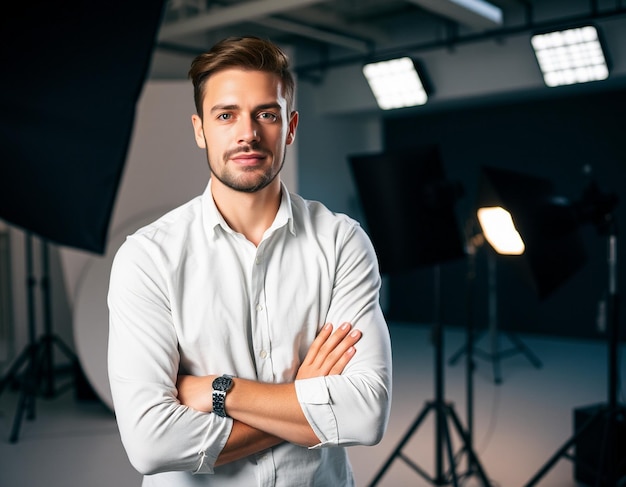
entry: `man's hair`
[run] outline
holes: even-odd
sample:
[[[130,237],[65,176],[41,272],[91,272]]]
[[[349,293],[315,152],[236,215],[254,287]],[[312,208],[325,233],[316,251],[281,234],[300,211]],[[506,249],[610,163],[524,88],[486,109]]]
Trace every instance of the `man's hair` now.
[[[226,69],[235,68],[247,70],[262,71],[278,75],[282,83],[285,97],[287,101],[287,111],[289,115],[293,108],[295,84],[294,78],[289,69],[289,60],[285,53],[272,42],[257,37],[249,36],[247,37],[229,37],[215,44],[209,51],[199,55],[193,60],[188,75],[191,79],[194,87],[194,101],[198,115],[203,116],[202,105],[206,80],[213,74]]]

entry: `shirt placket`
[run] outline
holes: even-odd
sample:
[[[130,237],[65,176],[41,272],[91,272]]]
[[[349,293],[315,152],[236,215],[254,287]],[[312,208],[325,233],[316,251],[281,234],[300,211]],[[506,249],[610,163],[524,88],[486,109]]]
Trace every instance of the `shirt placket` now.
[[[263,241],[257,249],[253,265],[251,276],[251,288],[250,292],[251,302],[251,313],[254,342],[254,349],[258,380],[265,382],[274,382],[274,377],[272,366],[272,354],[265,286],[267,271],[267,261],[264,251],[266,246]]]
[[[251,276],[251,287],[250,291],[251,303],[251,318],[254,341],[253,345],[255,356],[258,380],[265,382],[274,382],[274,376],[272,364],[272,353],[267,305],[265,287],[268,262],[266,258],[267,242],[263,241],[258,247],[254,258]],[[259,453],[256,457],[258,469],[259,485],[263,487],[274,487],[276,478],[273,453],[271,449]]]

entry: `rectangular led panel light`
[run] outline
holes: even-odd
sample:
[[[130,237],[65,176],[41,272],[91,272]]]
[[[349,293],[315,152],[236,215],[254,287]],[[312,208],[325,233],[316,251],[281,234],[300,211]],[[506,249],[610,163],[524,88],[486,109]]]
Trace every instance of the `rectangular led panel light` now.
[[[609,71],[598,35],[597,29],[593,26],[587,26],[566,30],[534,35],[531,40],[546,85],[550,87],[601,80],[605,79],[609,76]]]
[[[366,78],[380,108],[385,110],[422,105],[426,103],[428,96],[416,69],[414,61],[408,57],[401,58],[366,64],[363,68],[363,73]]]

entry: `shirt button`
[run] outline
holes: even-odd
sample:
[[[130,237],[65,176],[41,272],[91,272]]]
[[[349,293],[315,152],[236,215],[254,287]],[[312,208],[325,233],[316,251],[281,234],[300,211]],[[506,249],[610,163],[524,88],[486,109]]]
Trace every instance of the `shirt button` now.
[[[262,359],[266,359],[268,356],[268,355],[267,351],[263,350],[260,352],[260,356]]]
[[[256,306],[256,310],[260,312],[261,311],[263,311],[264,307],[263,309],[263,305],[259,304]]]
[[[261,264],[262,261],[260,257],[257,257],[255,260],[255,264],[257,265]]]

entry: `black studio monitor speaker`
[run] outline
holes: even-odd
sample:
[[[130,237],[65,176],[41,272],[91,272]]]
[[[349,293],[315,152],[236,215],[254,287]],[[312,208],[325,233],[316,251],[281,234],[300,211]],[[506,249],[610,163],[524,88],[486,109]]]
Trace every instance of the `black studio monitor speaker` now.
[[[608,452],[602,452],[603,438],[607,421],[605,415],[599,415],[580,435],[576,440],[575,449],[574,476],[575,480],[591,487],[626,487],[626,407],[622,406],[619,414],[616,415],[614,434],[616,447],[612,455],[616,466],[617,483],[611,484],[602,478],[599,484],[597,482],[603,462],[607,461]],[[578,431],[606,405],[597,404],[592,406],[582,407],[574,410],[574,432]]]

